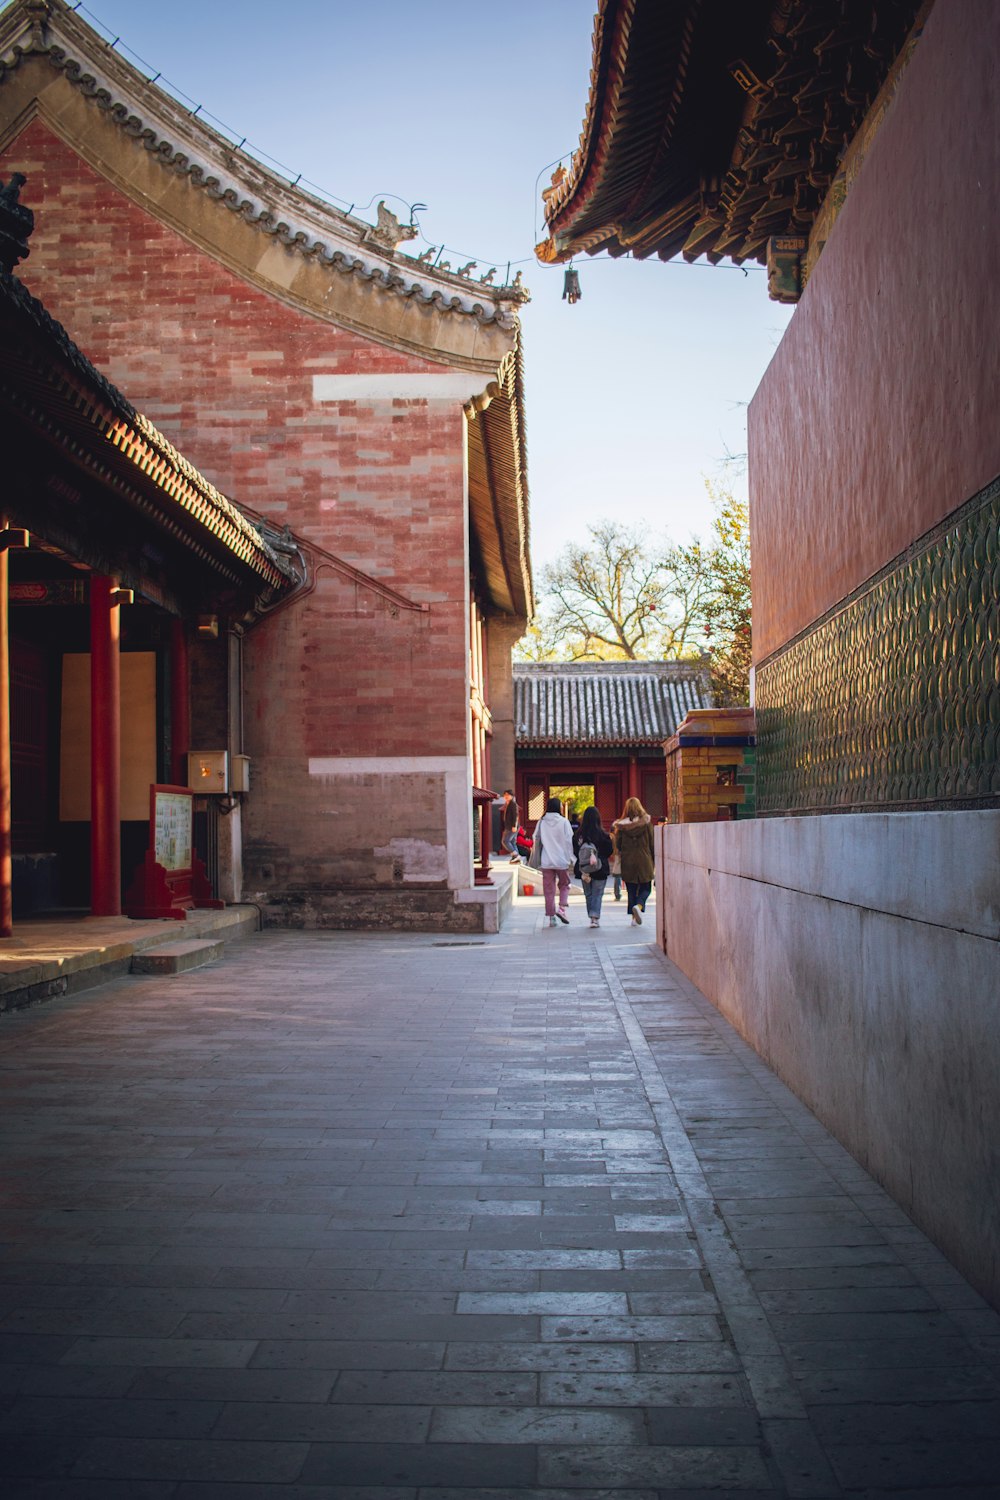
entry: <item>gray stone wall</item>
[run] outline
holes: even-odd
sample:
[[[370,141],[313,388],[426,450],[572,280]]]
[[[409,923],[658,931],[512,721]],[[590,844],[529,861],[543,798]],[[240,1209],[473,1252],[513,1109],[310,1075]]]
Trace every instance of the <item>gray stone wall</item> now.
[[[668,826],[659,830],[660,941],[671,958],[766,1061],[984,1294],[1000,1305],[1000,830],[1000,811],[972,810],[769,819],[736,824]]]

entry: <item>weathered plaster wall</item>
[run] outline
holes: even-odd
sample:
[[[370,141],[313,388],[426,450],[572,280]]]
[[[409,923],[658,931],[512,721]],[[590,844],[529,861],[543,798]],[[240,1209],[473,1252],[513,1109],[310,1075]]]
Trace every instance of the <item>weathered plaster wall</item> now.
[[[935,4],[909,68],[749,411],[755,660],[760,662],[903,551],[1000,472],[1000,428],[995,417],[1000,379],[1000,239],[996,231],[996,190],[1000,175],[1000,8],[991,0]]]
[[[659,882],[664,929],[659,940],[679,967],[985,1295],[1000,1303],[1000,829],[1000,811],[967,811],[760,820],[738,824],[670,826],[659,830]]]
[[[317,399],[314,376],[443,376],[442,367],[319,321],[248,284],[123,196],[36,118],[8,145],[0,170],[23,170],[37,226],[20,276],[89,356],[226,495],[295,530],[429,610],[404,610],[322,563],[312,594],[250,630],[245,655],[246,747],[254,766],[244,816],[246,893],[272,893],[279,869],[287,892],[327,878],[405,889],[418,877],[455,889],[471,877],[471,807],[446,861],[440,858],[447,820],[443,789],[431,780],[418,796],[411,775],[391,773],[358,785],[310,775],[310,759],[346,755],[398,762],[400,757],[465,757],[468,747],[466,482],[462,399]]]

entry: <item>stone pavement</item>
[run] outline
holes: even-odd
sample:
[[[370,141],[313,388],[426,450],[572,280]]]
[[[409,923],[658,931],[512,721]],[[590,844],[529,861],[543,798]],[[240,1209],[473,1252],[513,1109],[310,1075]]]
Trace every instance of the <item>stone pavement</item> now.
[[[1000,1322],[946,1261],[672,967],[612,901],[594,934],[575,895],[571,928],[542,928],[539,900],[523,900],[497,937],[263,932],[211,968],[172,978],[129,977],[1,1019],[0,1494],[80,1500],[505,1500],[656,1500],[661,1497],[997,1496],[1000,1492]]]
[[[13,936],[0,939],[0,1013],[77,992],[129,972],[133,959],[179,941],[206,940],[236,941],[259,929],[259,909],[251,906],[231,906],[221,910],[198,909],[187,912],[183,922],[172,920],[132,920],[126,917],[94,917],[82,914],[16,920]]]

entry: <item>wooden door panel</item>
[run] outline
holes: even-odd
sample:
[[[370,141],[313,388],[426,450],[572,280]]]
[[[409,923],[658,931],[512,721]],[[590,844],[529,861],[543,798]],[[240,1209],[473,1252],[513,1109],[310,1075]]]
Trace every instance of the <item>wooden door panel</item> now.
[[[527,828],[529,823],[533,826],[545,813],[548,794],[548,780],[528,776],[526,780],[526,788],[525,801],[522,811],[522,820]]]
[[[46,651],[38,645],[13,638],[10,644],[10,726],[12,846],[15,853],[40,853],[48,848],[48,824],[47,809],[49,778],[49,663]]]
[[[655,821],[666,817],[666,784],[665,769],[658,769],[654,771],[642,771],[642,803]]]
[[[603,826],[608,829],[613,821],[621,815],[624,800],[621,776],[617,774],[598,774],[595,778],[595,804],[600,814]]]

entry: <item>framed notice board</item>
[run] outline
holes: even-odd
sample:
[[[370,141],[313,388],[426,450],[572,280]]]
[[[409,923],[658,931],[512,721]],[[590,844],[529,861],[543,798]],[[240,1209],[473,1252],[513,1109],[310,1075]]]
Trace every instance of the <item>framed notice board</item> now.
[[[223,907],[225,903],[214,898],[204,867],[193,849],[193,809],[194,793],[190,788],[163,784],[152,784],[149,789],[149,841],[143,865],[137,871],[126,900],[127,915],[139,919],[162,918],[184,919],[187,911],[197,907]]]
[[[186,789],[154,784],[151,788],[151,840],[156,862],[168,871],[179,871],[192,868],[193,793]]]

